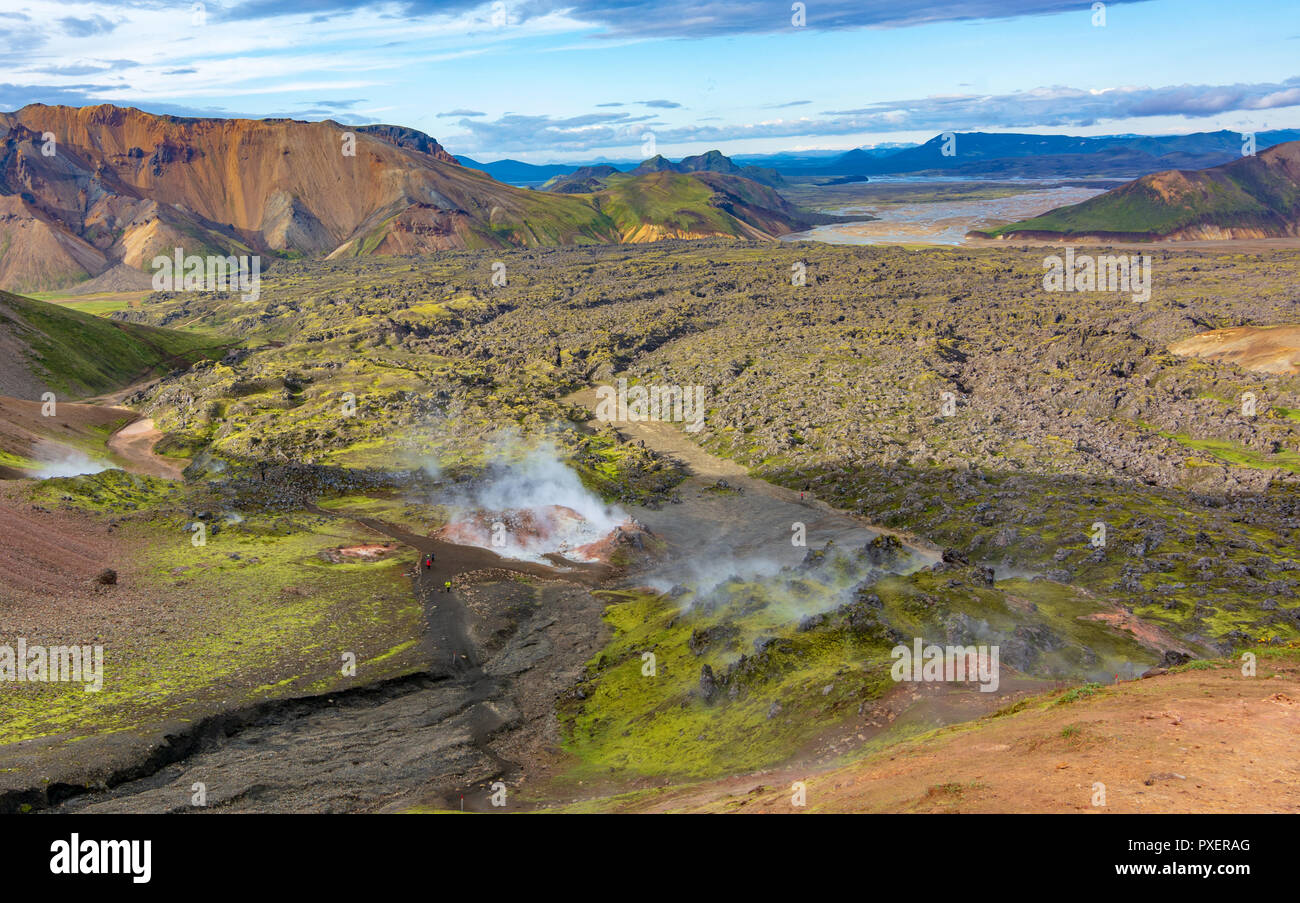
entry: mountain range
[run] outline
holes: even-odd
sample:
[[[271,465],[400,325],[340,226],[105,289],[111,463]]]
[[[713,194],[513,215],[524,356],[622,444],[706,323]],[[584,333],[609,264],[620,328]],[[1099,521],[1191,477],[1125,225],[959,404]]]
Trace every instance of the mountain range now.
[[[1243,155],[1243,135],[1226,130],[1170,136],[1127,135],[1088,137],[979,132],[938,135],[923,144],[881,155],[876,149],[853,149],[834,160],[805,170],[808,174],[839,175],[922,175],[973,178],[1076,178],[1093,177],[1130,178],[1170,169],[1199,169],[1232,161]],[[1276,130],[1258,133],[1254,139],[1259,148],[1300,138],[1300,130]]]
[[[176,252],[201,256],[337,257],[428,252],[443,249],[553,246],[712,237],[768,239],[840,219],[800,209],[774,190],[786,181],[775,167],[743,165],[715,150],[673,162],[658,154],[624,173],[609,163],[553,173],[539,191],[504,183],[458,159],[423,131],[394,125],[344,126],[332,121],[205,119],[164,116],[108,105],[78,108],[35,104],[0,116],[0,288],[23,293],[76,286],[139,287],[153,260]],[[1104,196],[997,230],[996,234],[1091,234],[1184,237],[1254,237],[1296,234],[1294,143],[1241,159],[1241,136],[1227,131],[1170,137],[1115,136],[1099,138],[968,133],[889,151],[857,150],[820,164],[819,174],[839,179],[918,172],[961,177],[1078,177],[1137,168],[1143,177]],[[1300,135],[1299,131],[1261,133],[1256,140]]]
[[[773,188],[785,185],[783,178],[775,169],[753,166],[740,166],[716,149],[703,154],[686,157],[675,163],[660,154],[647,159],[625,174],[636,177],[665,172],[684,174],[709,173],[742,178]],[[613,165],[583,166],[569,173],[554,175],[541,186],[543,190],[561,193],[588,193],[599,190],[609,184],[610,177],[623,174]]]
[[[522,186],[539,185],[552,177],[569,174],[580,168],[579,164],[532,164],[508,158],[487,163],[483,163],[465,155],[455,155],[454,159],[463,166],[484,172],[499,181]]]
[[[669,237],[732,236],[763,239],[805,228],[815,220],[763,187],[743,178],[708,172],[669,180],[658,172],[635,178],[603,196],[569,196],[514,187],[461,164],[431,137],[413,129],[386,125],[347,127],[331,121],[204,119],[164,116],[108,105],[85,107],[31,105],[0,117],[0,287],[19,292],[65,287],[123,266],[146,271],[153,259],[181,248],[188,255],[346,256],[417,253],[441,249],[610,243]]]
[[[631,175],[642,175],[650,172],[669,171],[681,173],[711,172],[742,177],[774,187],[784,184],[784,180],[776,169],[768,167],[748,166],[741,166],[717,150],[711,150],[703,154],[685,157],[679,163],[674,163],[661,155],[657,155],[644,161],[631,171]]]
[[[746,177],[778,187],[783,182],[756,176],[754,171],[772,173],[784,181],[803,181],[829,176],[914,176],[1001,179],[1130,178],[1170,169],[1199,169],[1228,162],[1242,155],[1243,135],[1224,130],[1169,136],[1118,135],[1087,137],[1009,133],[962,132],[951,136],[939,135],[922,144],[886,144],[840,152],[783,153],[762,155],[735,155],[727,160],[731,165],[747,170]],[[636,171],[631,164],[621,165],[616,161],[592,161],[588,163],[535,165],[512,160],[483,164],[458,156],[463,164],[489,172],[495,178],[516,184],[539,185],[552,177],[569,175],[579,169],[608,165],[619,171]],[[1300,130],[1284,129],[1256,133],[1255,141],[1258,148],[1300,139]],[[670,166],[683,166],[695,156]]]

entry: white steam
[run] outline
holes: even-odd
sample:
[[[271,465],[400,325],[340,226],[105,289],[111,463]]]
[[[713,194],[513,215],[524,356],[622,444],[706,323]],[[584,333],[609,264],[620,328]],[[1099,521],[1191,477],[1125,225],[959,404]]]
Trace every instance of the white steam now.
[[[565,464],[558,450],[549,441],[529,445],[515,437],[495,442],[485,474],[467,484],[459,484],[435,501],[448,508],[450,540],[489,549],[507,557],[543,562],[550,553],[581,559],[586,557],[573,551],[581,546],[601,541],[619,527],[628,524],[630,516],[616,505],[608,505],[583,485],[574,471]],[[441,475],[436,463],[424,468],[433,476]]]
[[[113,465],[105,461],[94,459],[82,451],[48,441],[42,441],[33,448],[33,458],[39,463],[38,467],[31,470],[31,475],[38,479],[47,479],[59,477],[71,477],[98,473],[111,468]]]
[[[697,599],[711,594],[723,583],[736,579],[747,582],[768,580],[780,574],[790,566],[770,556],[737,558],[729,556],[693,556],[681,561],[673,562],[671,578],[661,571],[648,577],[643,583],[662,593],[683,586],[692,590]]]
[[[518,460],[510,461],[503,455],[490,465],[486,481],[474,489],[470,497],[474,507],[494,511],[534,509],[549,506],[561,506],[573,509],[602,536],[628,520],[628,515],[616,506],[608,506],[584,486],[574,472],[563,462],[554,446],[545,443],[526,450]]]

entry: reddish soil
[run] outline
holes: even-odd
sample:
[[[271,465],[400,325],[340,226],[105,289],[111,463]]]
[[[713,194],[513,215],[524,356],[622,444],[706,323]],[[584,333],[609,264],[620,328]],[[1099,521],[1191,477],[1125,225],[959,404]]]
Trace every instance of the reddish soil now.
[[[341,563],[347,561],[379,561],[390,557],[402,551],[402,547],[389,543],[375,544],[358,545],[326,550],[320,554],[324,559],[333,563]]]
[[[1126,611],[1117,610],[1112,612],[1102,612],[1086,616],[1084,620],[1100,621],[1115,629],[1125,630],[1132,634],[1136,640],[1145,646],[1158,652],[1173,650],[1197,656],[1198,652],[1177,639],[1171,634],[1149,623]]]
[[[497,512],[480,510],[446,525],[434,533],[434,538],[447,543],[493,549],[494,524],[501,523],[502,535],[509,545],[501,550],[506,554],[522,553],[531,557],[562,558],[585,563],[608,563],[613,552],[632,534],[645,531],[630,520],[603,536],[597,536],[593,527],[576,511],[562,504],[536,508]]]
[[[0,628],[6,638],[21,636],[80,643],[118,638],[137,640],[166,630],[175,617],[174,605],[160,593],[143,589],[135,573],[141,543],[127,527],[77,512],[49,511],[26,502],[23,483],[0,483]],[[109,586],[96,584],[95,577],[106,568],[118,572],[117,584]],[[189,597],[193,594],[179,588],[174,594]]]

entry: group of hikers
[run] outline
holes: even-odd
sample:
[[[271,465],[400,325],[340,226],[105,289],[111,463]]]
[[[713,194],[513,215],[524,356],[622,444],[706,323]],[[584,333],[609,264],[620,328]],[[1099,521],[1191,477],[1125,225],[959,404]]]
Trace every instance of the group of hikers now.
[[[431,551],[424,556],[423,566],[425,570],[432,570],[435,556]],[[444,582],[443,591],[445,593],[450,593],[452,588],[452,584],[451,580],[447,580]]]

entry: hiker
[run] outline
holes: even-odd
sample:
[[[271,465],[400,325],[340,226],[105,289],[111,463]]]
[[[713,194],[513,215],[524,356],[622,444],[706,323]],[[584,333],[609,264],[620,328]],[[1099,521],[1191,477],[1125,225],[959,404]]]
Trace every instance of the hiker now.
[[[452,588],[452,584],[450,580],[446,580],[444,584],[444,593],[450,593]]]
[[[433,557],[432,553],[428,553],[430,554],[426,554],[424,561],[424,566],[426,570],[432,568],[433,562]]]

